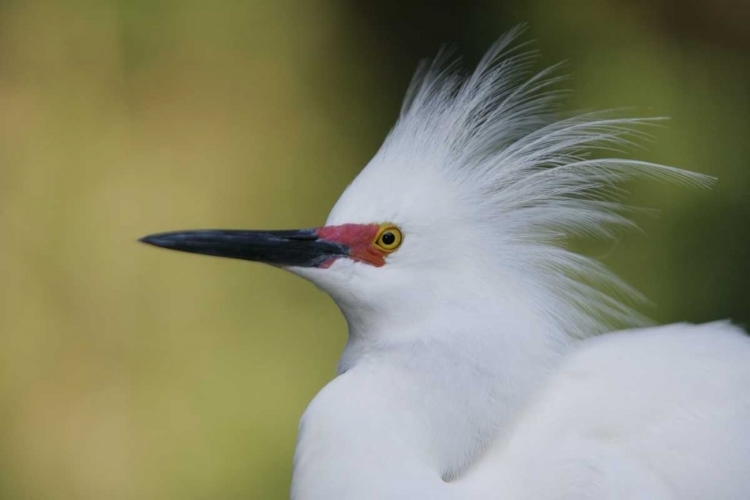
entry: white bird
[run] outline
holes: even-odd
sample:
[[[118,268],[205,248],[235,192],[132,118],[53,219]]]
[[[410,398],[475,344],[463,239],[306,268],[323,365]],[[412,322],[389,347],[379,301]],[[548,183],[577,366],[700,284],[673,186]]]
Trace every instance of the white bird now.
[[[615,328],[644,326],[644,319],[621,301],[638,295],[596,262],[559,245],[572,234],[611,237],[618,228],[631,225],[618,198],[617,181],[641,176],[706,184],[706,176],[637,160],[600,157],[630,144],[643,121],[590,113],[560,119],[555,113],[562,96],[549,88],[559,80],[552,69],[532,73],[535,55],[515,43],[517,29],[499,41],[466,79],[443,56],[421,68],[413,81],[399,119],[378,153],[344,192],[322,228],[293,231],[190,231],[152,235],[142,241],[165,248],[270,263],[304,277],[331,295],[348,321],[349,335],[335,379],[322,389],[306,410],[300,424],[291,491],[292,500],[750,499],[750,338],[728,322],[637,328],[599,335]]]

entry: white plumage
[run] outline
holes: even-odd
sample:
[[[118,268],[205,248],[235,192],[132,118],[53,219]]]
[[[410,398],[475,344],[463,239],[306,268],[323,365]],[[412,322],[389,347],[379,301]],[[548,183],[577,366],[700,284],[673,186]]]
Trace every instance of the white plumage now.
[[[378,154],[347,189],[331,213],[327,224],[393,222],[403,228],[404,244],[381,269],[342,259],[328,269],[296,269],[332,295],[348,320],[349,340],[340,364],[340,375],[313,400],[301,422],[292,489],[293,500],[491,499],[495,500],[600,499],[750,499],[750,339],[726,322],[698,326],[683,324],[614,333],[583,341],[614,326],[641,326],[645,320],[621,301],[638,295],[596,262],[555,245],[564,237],[577,234],[611,237],[617,227],[631,225],[616,197],[618,181],[643,176],[705,184],[707,177],[647,162],[592,156],[592,152],[628,146],[642,120],[620,119],[594,114],[558,119],[552,114],[561,94],[546,89],[557,80],[550,71],[528,74],[535,55],[513,46],[514,32],[499,42],[466,80],[441,58],[419,72],[408,94],[401,117]]]
[[[630,145],[648,120],[613,118],[601,113],[558,118],[561,93],[550,88],[559,80],[552,69],[532,74],[535,56],[514,42],[517,30],[501,40],[466,79],[444,57],[420,70],[407,96],[401,116],[379,152],[341,196],[324,228],[296,231],[195,231],[149,236],[143,241],[168,248],[273,263],[311,280],[333,297],[349,323],[349,338],[336,377],[312,401],[301,420],[291,493],[293,500],[412,500],[749,499],[750,491],[750,338],[729,323],[683,324],[609,332],[648,324],[629,305],[640,296],[595,261],[559,246],[572,235],[613,236],[619,228],[631,225],[619,200],[618,182],[638,176],[706,184],[708,177],[664,166],[609,156]],[[392,232],[386,242],[371,237],[385,228]]]

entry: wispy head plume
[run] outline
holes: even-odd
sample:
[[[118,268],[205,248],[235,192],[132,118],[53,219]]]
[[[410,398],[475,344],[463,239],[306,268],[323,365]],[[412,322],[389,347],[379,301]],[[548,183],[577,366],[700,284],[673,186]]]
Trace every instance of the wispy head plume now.
[[[523,28],[516,28],[496,43],[471,75],[465,76],[447,50],[432,61],[421,65],[409,89],[398,122],[370,166],[396,176],[409,169],[436,169],[466,204],[473,220],[491,234],[493,250],[504,273],[513,273],[540,305],[541,314],[574,336],[587,336],[619,326],[636,326],[648,321],[629,306],[642,297],[596,261],[566,249],[561,243],[571,236],[613,237],[620,228],[634,226],[627,216],[628,207],[622,204],[621,182],[638,177],[708,186],[712,180],[707,176],[645,161],[615,157],[645,139],[644,129],[660,118],[620,118],[615,112],[562,115],[560,111],[565,91],[556,88],[565,77],[558,75],[559,66],[533,72],[538,55],[524,43],[515,43]]]

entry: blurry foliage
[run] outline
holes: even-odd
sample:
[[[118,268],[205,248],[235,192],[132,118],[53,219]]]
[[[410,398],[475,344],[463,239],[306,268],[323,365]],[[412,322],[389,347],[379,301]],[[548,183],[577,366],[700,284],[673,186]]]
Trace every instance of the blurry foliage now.
[[[0,498],[111,499],[285,498],[298,419],[310,397],[332,377],[346,327],[332,302],[308,283],[264,266],[157,251],[134,242],[142,235],[163,230],[206,227],[277,228],[321,225],[337,196],[376,149],[397,114],[400,99],[417,60],[434,54],[442,43],[457,43],[472,64],[501,32],[525,20],[548,62],[569,59],[574,109],[632,106],[636,113],[674,118],[638,156],[707,173],[721,178],[711,192],[648,183],[631,185],[634,203],[661,209],[660,218],[639,217],[644,233],[624,236],[618,244],[591,250],[659,305],[647,311],[660,321],[732,319],[749,322],[750,160],[750,43],[748,6],[743,2],[698,0],[681,3],[608,1],[356,2],[313,0],[198,1],[156,0],[0,2],[0,300]]]

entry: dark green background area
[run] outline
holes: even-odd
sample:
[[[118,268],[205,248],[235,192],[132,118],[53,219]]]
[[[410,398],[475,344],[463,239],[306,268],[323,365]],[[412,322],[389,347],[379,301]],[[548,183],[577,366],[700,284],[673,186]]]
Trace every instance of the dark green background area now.
[[[702,172],[719,178],[712,190],[639,182],[627,186],[631,203],[658,210],[636,218],[643,231],[622,235],[616,243],[574,243],[599,258],[654,301],[643,311],[660,322],[730,319],[750,324],[750,229],[750,3],[726,0],[658,1],[593,0],[444,2],[294,0],[216,1],[155,0],[46,1],[0,1],[0,378],[0,498],[123,499],[286,498],[297,420],[313,395],[331,378],[347,331],[335,305],[312,285],[281,271],[253,264],[157,251],[135,242],[146,233],[193,228],[286,228],[320,226],[343,188],[369,160],[392,125],[414,68],[446,43],[456,45],[469,66],[506,30],[525,21],[546,65],[566,60],[572,109],[628,108],[635,115],[671,117],[636,157]]]

